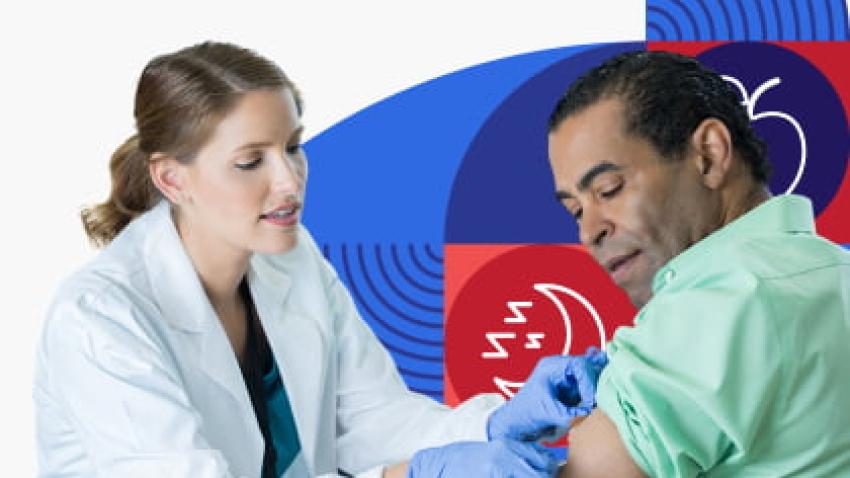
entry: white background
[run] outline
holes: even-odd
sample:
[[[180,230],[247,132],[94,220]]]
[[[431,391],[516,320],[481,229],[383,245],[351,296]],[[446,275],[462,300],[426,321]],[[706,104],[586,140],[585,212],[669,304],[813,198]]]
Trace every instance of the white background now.
[[[0,238],[0,294],[3,306],[0,342],[2,397],[0,409],[0,453],[3,477],[34,476],[35,454],[31,399],[32,357],[46,307],[58,282],[96,253],[86,241],[78,216],[81,206],[105,199],[109,188],[106,162],[115,148],[133,133],[132,107],[135,84],[144,65],[151,57],[208,39],[231,41],[255,50],[280,64],[304,93],[307,107],[304,118],[308,138],[367,105],[417,83],[464,67],[516,54],[575,44],[644,40],[645,6],[642,0],[551,1],[411,2],[393,1],[211,2],[148,1],[136,2],[4,2],[0,10],[0,199],[3,226]]]

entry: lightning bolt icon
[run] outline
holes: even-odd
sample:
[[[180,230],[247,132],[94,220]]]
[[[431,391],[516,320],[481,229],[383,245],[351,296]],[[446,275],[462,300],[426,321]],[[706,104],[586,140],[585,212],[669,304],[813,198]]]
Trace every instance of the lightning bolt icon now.
[[[527,323],[527,319],[523,313],[520,309],[523,308],[529,308],[533,306],[533,303],[529,301],[507,301],[506,306],[513,312],[513,316],[504,318],[503,320],[505,324],[518,323],[522,324]]]
[[[482,352],[481,357],[485,359],[495,359],[508,358],[509,354],[500,340],[507,339],[512,339],[516,338],[516,334],[511,332],[488,332],[484,335],[493,347],[493,351],[488,351]]]
[[[539,332],[532,332],[525,335],[528,341],[524,346],[525,349],[541,349],[541,345],[540,341],[545,337],[545,333]]]
[[[485,337],[492,347],[492,350],[481,352],[481,357],[485,359],[500,359],[509,358],[510,355],[502,341],[516,339],[516,333],[512,332],[485,332]],[[533,306],[533,302],[529,301],[508,301],[505,306],[513,312],[512,316],[503,318],[504,324],[525,324],[529,321],[521,309],[526,309]],[[524,349],[541,349],[542,345],[540,341],[545,338],[545,333],[539,332],[530,332],[526,334],[527,341],[524,345]]]

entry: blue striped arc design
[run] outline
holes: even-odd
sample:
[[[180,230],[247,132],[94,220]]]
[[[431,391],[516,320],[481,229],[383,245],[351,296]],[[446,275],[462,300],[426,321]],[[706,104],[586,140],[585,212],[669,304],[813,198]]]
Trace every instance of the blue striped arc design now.
[[[751,41],[850,41],[850,22],[846,0],[648,0],[646,14],[646,36],[648,41],[721,41],[726,40]]]
[[[383,245],[345,244],[335,245],[323,244],[322,252],[336,269],[351,293],[361,315],[389,351],[410,388],[442,401],[443,385],[443,267],[442,247],[432,244],[395,244]]]

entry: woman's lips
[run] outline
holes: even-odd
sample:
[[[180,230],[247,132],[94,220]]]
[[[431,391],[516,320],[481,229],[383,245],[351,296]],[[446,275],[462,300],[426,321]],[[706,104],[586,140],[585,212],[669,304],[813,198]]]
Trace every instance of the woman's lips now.
[[[298,217],[299,205],[293,205],[285,208],[279,208],[269,213],[261,214],[260,219],[266,222],[279,226],[290,227],[296,225],[298,222]]]
[[[281,217],[265,217],[263,220],[269,223],[279,226],[290,227],[296,225],[298,221],[297,215],[293,213],[287,216]]]

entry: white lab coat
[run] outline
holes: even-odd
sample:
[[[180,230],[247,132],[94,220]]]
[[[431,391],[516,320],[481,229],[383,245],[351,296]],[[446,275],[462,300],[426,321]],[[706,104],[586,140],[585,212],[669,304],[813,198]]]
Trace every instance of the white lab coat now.
[[[35,402],[40,476],[167,477],[259,477],[262,463],[262,438],[235,355],[177,234],[165,200],[132,223],[90,263],[63,283],[50,307],[36,355]],[[300,228],[297,247],[283,255],[253,255],[247,276],[258,314],[280,369],[298,430],[302,452],[288,476],[335,474],[338,468],[355,473],[378,474],[381,465],[406,460],[418,449],[462,439],[484,439],[487,415],[503,401],[496,395],[481,395],[453,410],[407,389],[388,354],[358,314],[349,294],[305,228]]]

